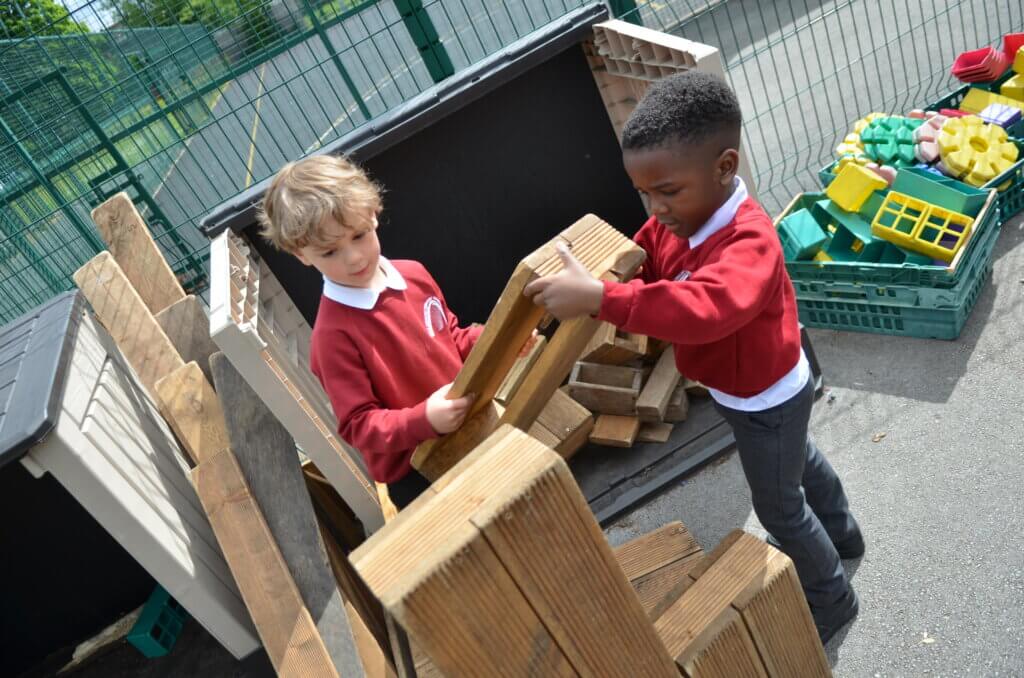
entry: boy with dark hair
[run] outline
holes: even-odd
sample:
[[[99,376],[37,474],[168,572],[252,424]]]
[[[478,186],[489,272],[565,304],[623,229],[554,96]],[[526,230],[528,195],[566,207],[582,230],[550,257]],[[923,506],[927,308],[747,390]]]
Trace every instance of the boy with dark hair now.
[[[794,290],[785,268],[781,246],[770,219],[737,175],[742,117],[736,97],[725,82],[711,75],[690,71],[652,84],[626,123],[622,134],[623,163],[636,188],[646,197],[652,216],[634,237],[649,255],[638,279],[625,283],[598,281],[563,248],[564,271],[532,282],[524,292],[560,320],[590,313],[627,331],[672,341],[679,371],[707,386],[717,409],[732,427],[757,516],[775,545],[793,559],[823,644],[858,613],[858,598],[848,583],[840,559],[861,557],[865,546],[839,478],[807,434],[815,386],[801,344]]]

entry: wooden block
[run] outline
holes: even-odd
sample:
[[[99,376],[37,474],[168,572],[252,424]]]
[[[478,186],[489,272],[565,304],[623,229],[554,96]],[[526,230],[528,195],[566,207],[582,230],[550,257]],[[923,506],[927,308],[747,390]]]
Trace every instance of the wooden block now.
[[[726,607],[705,629],[703,634],[677,658],[677,663],[687,677],[694,678],[769,678],[748,630],[737,612],[730,607]],[[688,595],[692,588],[682,595]]]
[[[653,369],[636,402],[636,409],[638,417],[644,422],[651,423],[663,421],[671,398],[675,389],[682,377],[676,368],[674,350],[670,348],[664,351]]]
[[[199,299],[193,295],[189,295],[160,311],[155,317],[162,329],[185,362],[196,362],[209,383],[214,383],[209,367],[209,357],[218,350],[210,335],[209,319]]]
[[[127,360],[151,395],[155,395],[155,385],[158,380],[183,366],[183,361],[145,303],[109,252],[101,252],[75,272],[73,278],[92,307],[97,318],[110,334]]]
[[[201,463],[206,455],[212,454],[229,446],[221,404],[216,394],[197,363],[189,362],[158,381],[155,386],[156,398],[161,412],[195,465]]]
[[[252,495],[258,504],[306,605],[311,612],[318,631],[336,667],[342,675],[358,674],[360,668],[357,650],[348,624],[344,606],[345,602],[334,578],[306,486],[294,440],[223,354],[215,353],[210,361],[219,396],[223,404],[224,416],[232,449]]]
[[[653,531],[614,548],[613,552],[629,581],[639,578],[671,563],[688,557],[702,550],[699,545],[681,521],[673,521]]]
[[[639,432],[640,424],[639,419],[634,417],[603,414],[597,417],[594,427],[590,434],[590,441],[596,444],[627,448],[633,445]]]
[[[584,349],[579,359],[586,362],[614,365],[619,365],[644,356],[648,349],[648,337],[641,335],[625,332],[608,323],[604,322],[600,325],[592,338]]]
[[[703,384],[688,378],[684,378],[684,388],[689,395],[705,397],[709,396],[708,389]]]
[[[539,335],[527,355],[518,357],[495,395],[494,399],[502,404],[507,403],[515,393],[547,344],[547,338]]]
[[[641,370],[631,367],[604,365],[594,363],[576,362],[569,379],[569,392],[571,397],[592,412],[602,414],[635,415],[643,378]]]
[[[638,432],[636,442],[648,442],[665,443],[670,437],[675,424],[663,422],[658,422],[654,423],[642,423]]]
[[[184,291],[153,238],[149,230],[126,193],[122,192],[115,195],[94,209],[91,215],[112,256],[118,263],[151,313],[156,314],[185,297]]]
[[[541,425],[558,439],[558,443],[552,448],[566,459],[571,458],[587,441],[594,425],[594,418],[589,411],[573,399],[564,391],[556,388],[547,404],[538,416],[536,424]]]
[[[741,616],[747,627],[770,676],[800,676],[828,678],[832,673],[821,643],[795,568],[791,560],[773,549],[759,539],[744,533],[740,539],[750,543],[751,550],[759,549],[766,564],[759,585],[742,590],[732,601],[732,606]],[[715,566],[736,577],[743,577],[746,563],[724,557]]]
[[[587,215],[520,262],[492,312],[482,333],[455,380],[450,393],[452,398],[475,392],[477,398],[463,427],[454,433],[422,443],[412,456],[412,465],[431,480],[436,480],[473,449],[479,441],[480,430],[493,431],[494,425],[473,426],[474,419],[486,409],[511,368],[521,347],[545,313],[521,292],[532,280],[563,270],[563,265],[556,246],[560,243],[567,244],[579,261],[598,278],[623,281],[633,275],[644,259],[644,252],[626,237],[593,215]],[[501,422],[528,430],[595,331],[598,321],[587,316],[561,324],[509,401]]]
[[[674,389],[665,413],[664,418],[665,422],[674,423],[685,421],[688,417],[689,405],[689,398],[684,384],[678,384]]]
[[[346,553],[358,547],[366,539],[362,527],[354,513],[311,460],[307,460],[302,463],[302,470],[308,491],[319,521],[340,545]]]
[[[516,429],[504,425],[462,462],[466,466],[415,511],[401,524],[389,524],[352,555],[357,570],[445,675],[529,676],[533,675],[670,676],[674,670],[563,460],[550,450]]]
[[[193,482],[248,609],[273,666],[280,676],[339,676],[257,504],[249,492],[244,478],[229,448],[210,456],[192,471]]]

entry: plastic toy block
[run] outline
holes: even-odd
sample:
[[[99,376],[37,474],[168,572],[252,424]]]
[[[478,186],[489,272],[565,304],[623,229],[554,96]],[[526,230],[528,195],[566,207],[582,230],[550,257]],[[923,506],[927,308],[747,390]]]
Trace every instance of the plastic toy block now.
[[[986,122],[997,125],[1004,128],[1008,128],[1022,119],[1022,110],[1001,104],[990,104],[980,113],[980,117]]]
[[[835,225],[834,233],[825,251],[832,260],[847,262],[873,262],[878,260],[886,243],[872,235],[870,222],[857,213],[844,211],[830,200],[816,202],[812,210],[819,220],[827,219]]]
[[[779,224],[778,231],[787,261],[812,259],[821,249],[828,239],[824,230],[808,209],[800,209],[785,217]]]
[[[902,249],[888,242],[878,263],[902,265],[933,265],[934,260],[931,257]]]
[[[838,172],[835,180],[830,183],[825,192],[829,199],[843,209],[852,212],[858,211],[873,192],[888,187],[887,182],[876,174],[865,167],[854,164],[849,164]]]
[[[1012,68],[1017,74],[1024,73],[1024,45],[1023,45],[1017,49],[1013,59]]]
[[[834,171],[836,173],[840,172],[845,166],[852,164],[866,167],[871,161],[871,159],[864,155],[848,155],[840,158],[835,166]]]
[[[910,167],[899,173],[893,186],[893,190],[968,216],[976,216],[984,204],[988,196],[988,192],[970,187],[961,182],[937,176],[929,172]]]
[[[893,190],[888,195],[885,202],[872,223],[871,228],[873,234],[898,246],[950,264],[970,233],[974,220],[967,215],[954,212]]]
[[[1004,52],[990,47],[963,52],[956,59],[951,69],[951,74],[963,82],[989,82],[999,77],[1009,66],[1010,60]]]
[[[957,109],[942,108],[939,111],[940,114],[948,117],[963,117],[971,115],[972,113],[968,111]]]
[[[968,91],[960,105],[961,110],[977,115],[989,105],[994,103],[998,103],[1010,106],[1019,109],[1024,107],[1024,102],[1003,95],[973,87]]]
[[[943,128],[938,140],[941,156],[941,169],[973,186],[982,186],[1007,170],[1017,161],[1019,152],[1015,144],[1010,141],[1005,130],[999,126],[986,123],[976,115],[947,121]]]
[[[841,158],[848,156],[863,156],[864,152],[864,147],[860,135],[868,126],[873,121],[877,119],[887,117],[886,114],[873,112],[854,122],[852,126],[852,131],[844,137],[843,142],[839,144],[836,149],[836,155]]]
[[[873,220],[878,211],[881,207],[888,192],[888,186],[887,189],[873,192],[858,211],[857,213],[869,223]]]
[[[926,117],[922,124],[914,130],[913,134],[915,158],[919,161],[925,163],[932,163],[938,160],[940,156],[940,151],[937,143],[937,139],[948,117],[940,114],[933,114]]]
[[[887,185],[891,186],[897,175],[897,170],[892,167],[875,163],[868,163],[865,167],[877,175],[877,176],[885,181]]]
[[[833,261],[832,257],[831,257],[824,251],[819,251],[813,258],[814,261],[823,262],[829,262]]]
[[[864,145],[866,155],[880,164],[890,165],[898,168],[910,166],[917,162],[914,153],[913,131],[923,124],[923,120],[895,117],[877,118],[869,124],[861,134],[861,140]]]
[[[1000,94],[1015,100],[1019,103],[1024,103],[1024,73],[1018,73],[1009,79],[1000,86]]]
[[[147,658],[153,658],[166,655],[173,647],[188,615],[184,609],[162,587],[157,586],[145,604],[139,617],[127,636],[127,640]]]
[[[912,169],[928,172],[935,175],[940,177],[947,178],[939,169],[933,166],[926,163],[922,163],[915,165]]]

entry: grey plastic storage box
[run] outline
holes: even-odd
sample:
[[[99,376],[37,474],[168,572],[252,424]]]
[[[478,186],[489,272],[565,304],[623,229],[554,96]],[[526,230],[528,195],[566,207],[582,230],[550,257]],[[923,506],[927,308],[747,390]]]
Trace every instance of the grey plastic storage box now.
[[[318,152],[353,156],[386,190],[379,234],[385,257],[419,259],[436,279],[461,322],[484,322],[518,261],[586,213],[594,213],[629,236],[648,218],[643,204],[623,169],[618,139],[625,119],[651,80],[693,68],[723,74],[720,55],[714,48],[619,21],[608,21],[603,3],[577,10],[444,81],[393,111],[357,129]],[[588,445],[569,462],[597,518],[604,523],[733,444],[732,433],[707,399],[694,399],[687,423],[676,426],[668,443],[636,444],[628,455],[620,449]],[[217,208],[201,224],[210,239],[229,229],[242,236],[255,261],[278,282],[309,325],[313,325],[323,283],[316,271],[273,249],[257,235],[256,208],[270,181],[264,181]],[[740,171],[753,191],[750,168],[744,159]]]
[[[65,294],[0,330],[0,465],[17,460],[37,479],[50,473],[95,521],[237,659],[260,647],[256,632],[191,483],[188,466],[176,440],[107,332],[86,312],[79,292]],[[74,553],[60,554],[69,569],[75,567]],[[49,611],[56,619],[61,613],[60,608]],[[60,544],[51,544],[55,553],[60,553]]]

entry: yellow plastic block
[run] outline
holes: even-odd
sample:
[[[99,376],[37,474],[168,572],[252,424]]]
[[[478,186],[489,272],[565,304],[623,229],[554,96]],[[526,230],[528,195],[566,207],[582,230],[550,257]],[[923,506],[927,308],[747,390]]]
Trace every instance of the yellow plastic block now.
[[[1024,73],[1018,73],[1001,85],[1000,92],[1003,96],[1015,99],[1019,108],[1024,102]]]
[[[1014,58],[1012,68],[1017,73],[1024,74],[1024,45],[1022,45],[1017,51]]]
[[[978,116],[968,116],[960,118],[952,118],[944,124],[938,138],[938,143],[943,167],[953,175],[973,186],[981,186],[990,181],[1011,167],[1018,159],[1018,149],[1009,139],[1005,129],[997,125],[986,123]]]
[[[856,212],[861,208],[874,191],[888,188],[886,181],[870,170],[857,164],[849,163],[839,171],[835,179],[830,183],[825,192],[828,198],[841,208],[850,212]]]
[[[992,92],[972,87],[968,92],[959,107],[961,110],[976,114],[980,114],[988,105],[996,103],[1014,107],[1024,110],[1024,102]]]
[[[901,247],[947,263],[951,262],[970,234],[974,221],[970,216],[948,210],[905,194],[893,191],[887,195],[872,224],[872,234]]]
[[[823,251],[819,251],[812,260],[822,262],[829,262],[834,260],[830,257],[827,253]]]
[[[860,154],[858,155],[846,155],[840,158],[835,168],[835,173],[840,172],[847,164],[853,164],[865,166],[873,161],[865,155]]]
[[[860,133],[874,120],[881,117],[886,117],[886,114],[874,112],[867,115],[853,123],[853,131],[847,135],[835,150],[837,157],[844,158],[850,156],[861,157],[864,153],[864,146],[860,139]]]

